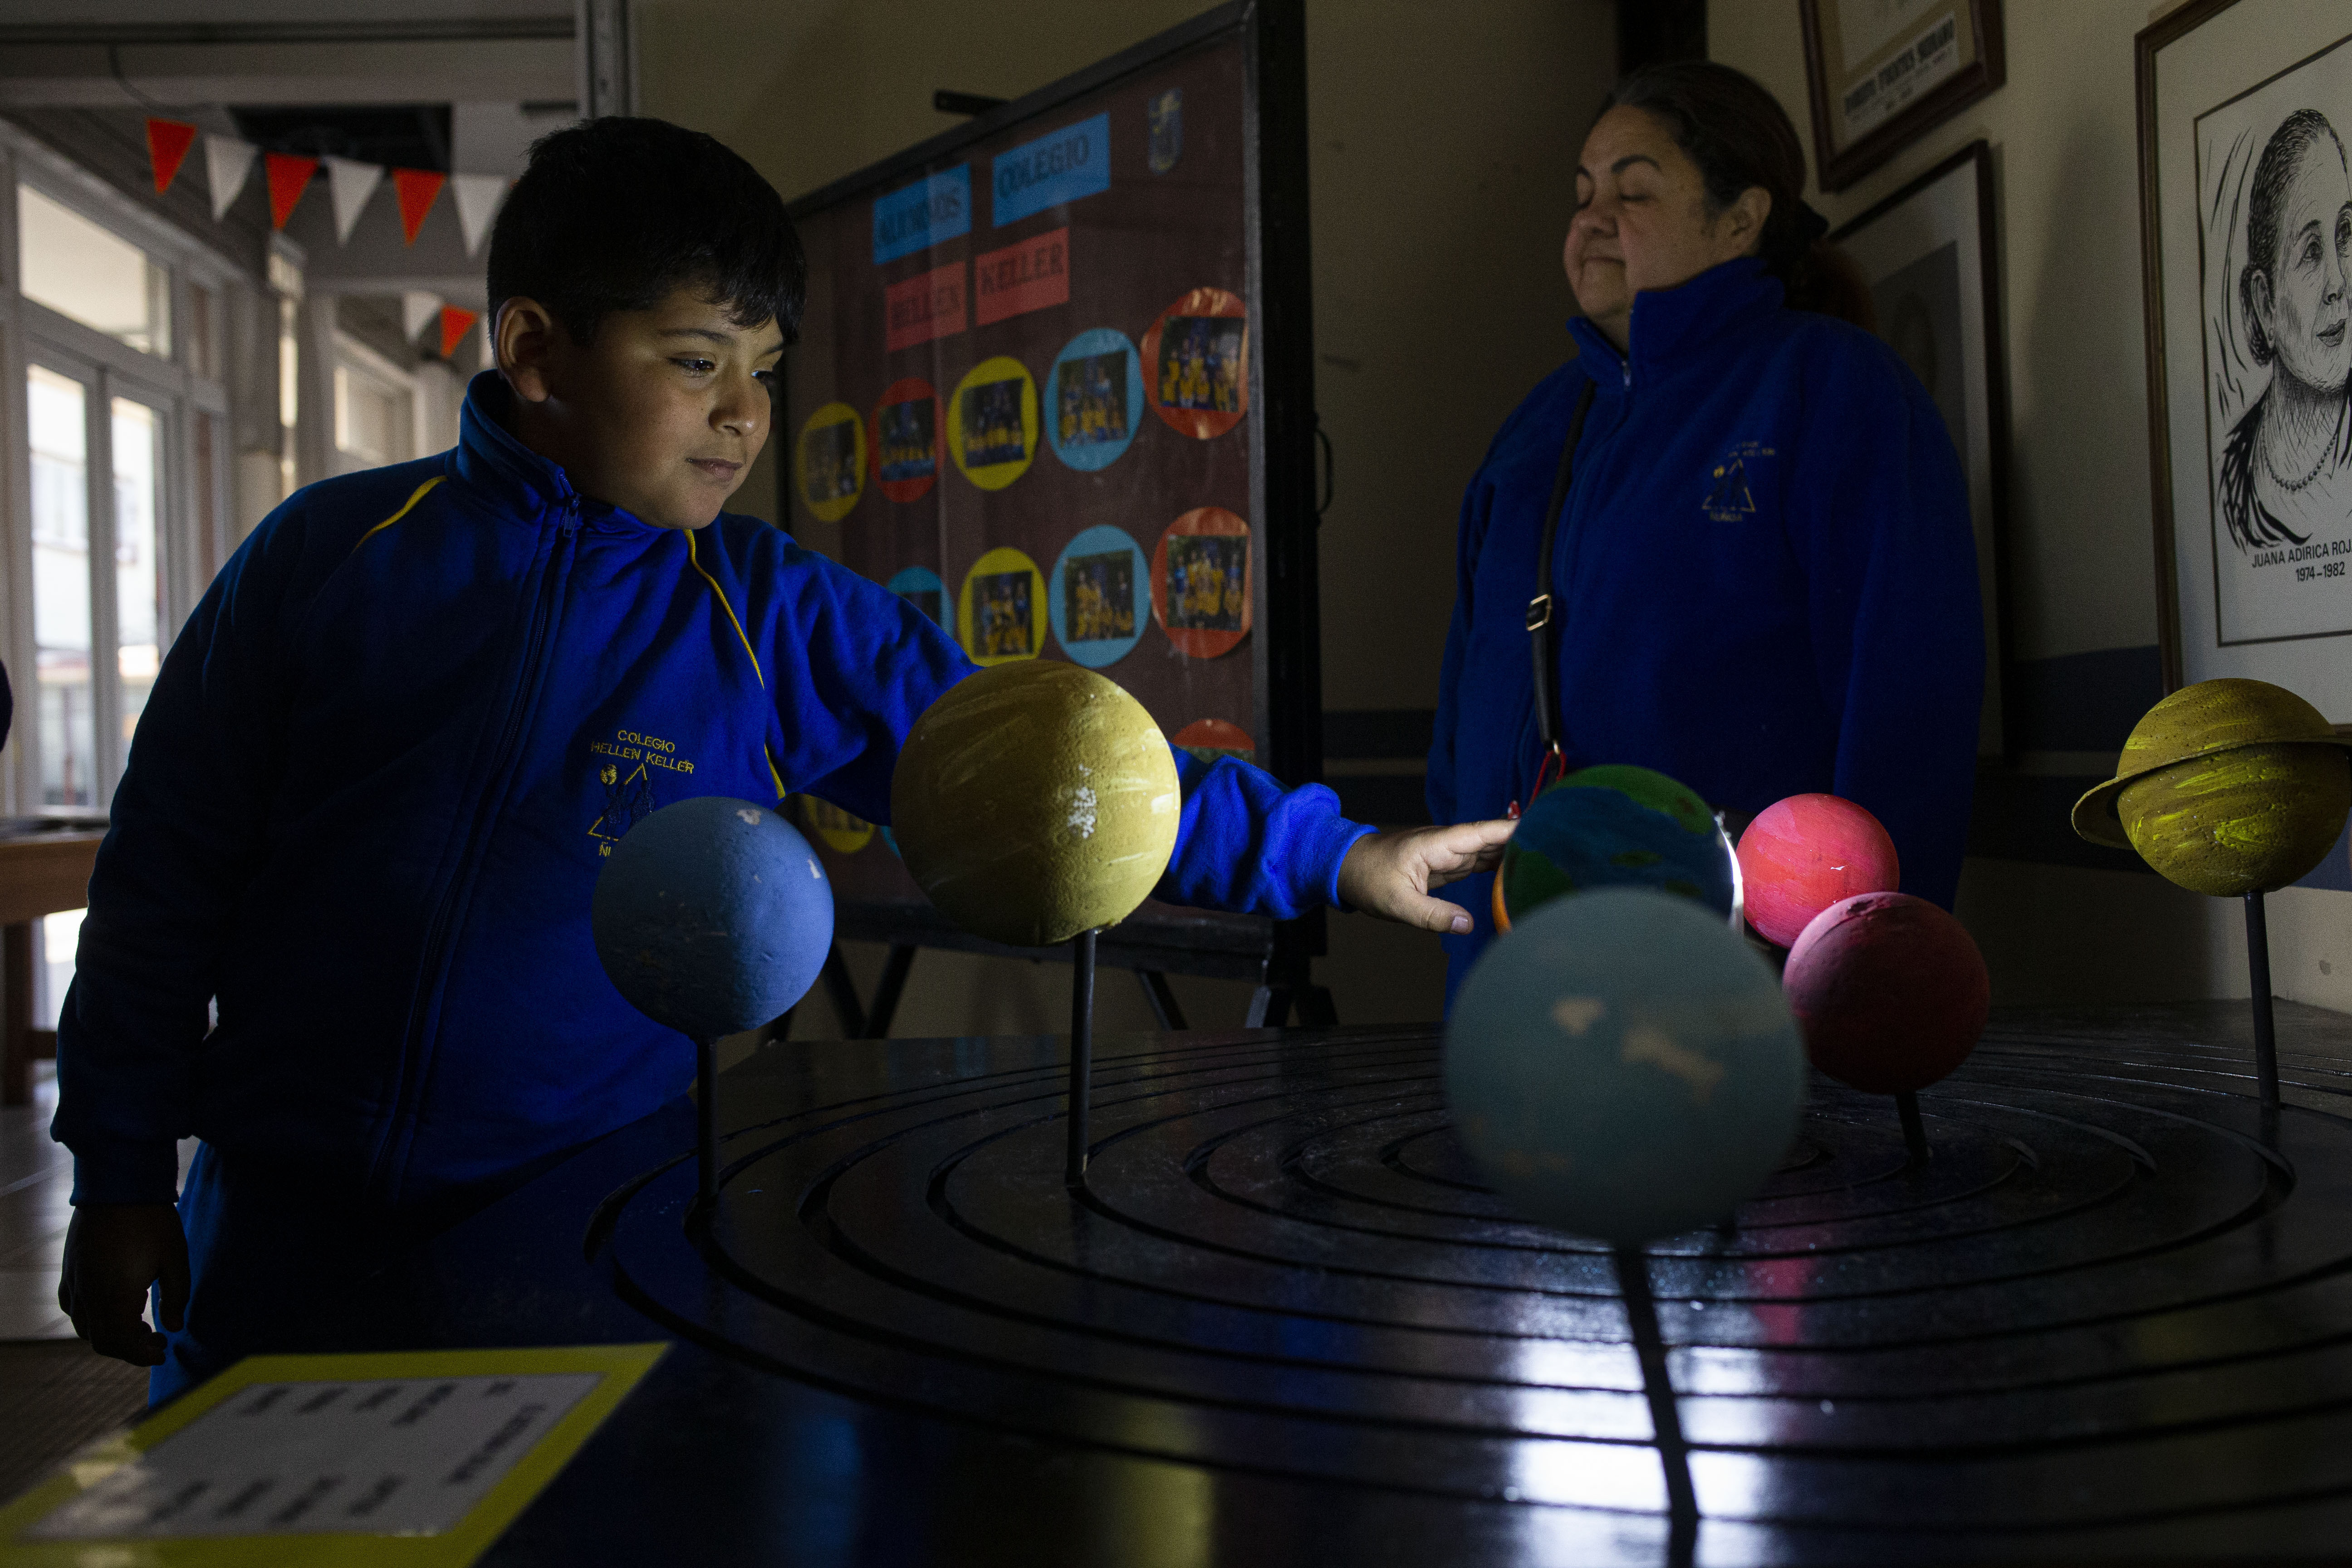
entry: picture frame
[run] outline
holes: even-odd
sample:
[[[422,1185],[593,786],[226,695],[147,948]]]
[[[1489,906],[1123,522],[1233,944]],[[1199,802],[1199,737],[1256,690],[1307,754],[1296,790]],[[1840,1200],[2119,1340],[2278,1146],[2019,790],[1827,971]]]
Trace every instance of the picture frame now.
[[[2005,70],[2001,0],[1800,0],[1819,185],[1825,193],[1843,190],[1937,125],[2003,85]]]
[[[1979,747],[1980,758],[2005,762],[2013,752],[2002,691],[2011,651],[2007,528],[2009,402],[1998,289],[1997,206],[1990,144],[1979,139],[1829,235],[1860,269],[1871,289],[1880,336],[1902,355],[1944,414],[1966,475],[1985,619],[1986,683]]]
[[[2352,325],[2344,321],[2346,245],[2323,232],[2352,218],[2352,184],[2339,151],[2352,126],[2352,16],[2337,8],[2238,5],[2235,0],[2192,0],[2137,35],[2136,66],[2151,488],[2159,641],[2166,690],[2221,676],[2263,679],[2297,691],[2339,725],[2352,715]],[[2305,207],[2332,221],[2297,222]]]

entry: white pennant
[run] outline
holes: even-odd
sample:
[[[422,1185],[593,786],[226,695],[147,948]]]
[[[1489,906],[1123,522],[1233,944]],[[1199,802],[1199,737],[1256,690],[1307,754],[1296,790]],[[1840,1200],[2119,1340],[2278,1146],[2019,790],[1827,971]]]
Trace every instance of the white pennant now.
[[[473,256],[488,230],[509,184],[504,176],[474,174],[452,174],[450,182],[468,257]]]
[[[383,179],[386,172],[383,166],[327,155],[322,160],[330,174],[331,198],[339,243],[346,243],[363,206]]]
[[[444,302],[441,297],[429,291],[407,290],[402,294],[404,333],[407,342],[414,343],[430,322],[436,320]]]
[[[218,221],[245,187],[259,150],[255,144],[238,139],[208,133],[205,138],[207,176],[215,217]]]

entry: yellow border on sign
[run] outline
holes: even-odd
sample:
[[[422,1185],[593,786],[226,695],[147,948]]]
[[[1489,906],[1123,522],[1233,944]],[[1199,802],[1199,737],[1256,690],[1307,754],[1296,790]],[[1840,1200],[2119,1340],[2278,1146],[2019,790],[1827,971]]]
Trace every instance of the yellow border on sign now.
[[[964,576],[959,596],[958,616],[961,641],[968,658],[984,667],[1034,658],[1042,653],[1049,619],[1045,598],[1046,583],[1033,559],[1014,547],[998,547],[984,552]],[[980,648],[973,598],[974,584],[982,575],[1014,575],[1025,572],[1031,581],[1029,652],[994,655]]]
[[[867,476],[868,455],[864,420],[852,405],[839,401],[824,404],[811,415],[799,434],[794,447],[794,485],[800,502],[822,521],[837,521],[848,514],[863,496]],[[849,493],[816,500],[808,492],[808,442],[815,432],[845,424],[853,426],[853,486]]]
[[[486,1551],[565,1465],[669,1346],[657,1342],[572,1347],[249,1357],[132,1427],[88,1447],[44,1482],[0,1510],[0,1568],[464,1568]],[[545,1434],[452,1530],[435,1535],[371,1535],[355,1533],[25,1542],[23,1533],[65,1504],[243,1390],[257,1384],[551,1373],[602,1373],[600,1383]]]
[[[948,402],[948,441],[951,458],[960,471],[976,487],[991,491],[1004,489],[1026,472],[1035,459],[1041,432],[1036,383],[1025,366],[1015,357],[1000,355],[981,362],[962,377]],[[967,461],[965,407],[968,395],[979,386],[1017,379],[1020,384],[1020,416],[1024,452],[1020,458],[973,466]]]

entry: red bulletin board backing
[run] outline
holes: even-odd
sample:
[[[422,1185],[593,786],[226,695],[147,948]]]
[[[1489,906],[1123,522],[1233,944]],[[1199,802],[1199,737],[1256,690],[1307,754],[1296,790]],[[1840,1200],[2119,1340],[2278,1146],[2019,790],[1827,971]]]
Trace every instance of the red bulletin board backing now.
[[[841,562],[938,616],[975,659],[1065,658],[1094,668],[1138,697],[1167,733],[1253,736],[1255,760],[1292,784],[1319,775],[1319,668],[1315,607],[1311,353],[1306,261],[1302,25],[1297,0],[1233,4],[791,205],[812,268],[808,311],[787,363],[780,418],[787,530],[835,545]],[[812,810],[847,936],[960,946],[907,875],[887,833],[861,838],[833,809]],[[1320,949],[1319,927],[1280,930],[1262,919],[1214,920],[1150,903],[1105,942],[1181,947],[1137,966],[1260,976],[1281,952]]]

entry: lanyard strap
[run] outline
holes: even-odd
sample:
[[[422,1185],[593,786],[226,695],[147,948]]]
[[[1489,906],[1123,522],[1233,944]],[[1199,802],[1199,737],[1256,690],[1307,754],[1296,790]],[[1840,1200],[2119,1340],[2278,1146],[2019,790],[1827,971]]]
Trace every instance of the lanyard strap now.
[[[1554,686],[1559,664],[1561,610],[1551,590],[1554,551],[1559,527],[1571,484],[1574,457],[1595,392],[1595,384],[1588,379],[1576,403],[1568,427],[1553,490],[1540,537],[1536,582],[1538,592],[1527,607],[1526,626],[1530,635],[1534,693],[1538,732],[1544,750],[1543,767],[1549,768],[1561,754],[1561,727]]]

